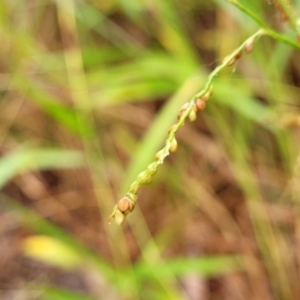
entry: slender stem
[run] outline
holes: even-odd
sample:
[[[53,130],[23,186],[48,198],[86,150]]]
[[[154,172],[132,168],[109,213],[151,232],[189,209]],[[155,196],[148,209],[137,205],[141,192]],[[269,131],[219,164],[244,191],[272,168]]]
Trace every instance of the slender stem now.
[[[275,39],[276,40],[280,41],[284,43],[300,50],[300,44],[286,37],[285,36],[278,33],[269,28],[264,28],[265,31],[267,35]]]
[[[231,61],[236,59],[238,56],[249,43],[254,43],[258,38],[267,33],[261,28],[247,39],[244,42],[222,61],[223,62],[210,73],[203,89],[194,95],[188,102],[183,105],[184,109],[180,115],[178,120],[170,129],[164,146],[157,154],[155,161],[148,165],[146,169],[138,175],[135,181],[130,186],[125,197],[120,200],[115,206],[112,213],[109,218],[109,221],[114,218],[118,224],[121,224],[124,220],[127,214],[132,211],[137,200],[137,194],[140,188],[151,181],[159,165],[163,164],[165,159],[172,151],[172,145],[176,142],[175,135],[178,129],[183,126],[186,120],[190,117],[193,112],[197,100],[206,95],[209,94],[212,87],[212,81],[219,73],[223,69],[229,65]]]
[[[296,32],[299,37],[300,35],[300,23],[298,19],[297,21],[297,16],[290,1],[288,0],[278,0],[288,19],[290,24],[294,29]]]
[[[232,4],[249,16],[251,18],[259,25],[265,30],[266,34],[273,38],[286,44],[294,47],[298,49],[300,49],[300,44],[290,39],[285,36],[278,33],[272,29],[264,22],[252,11],[248,8],[236,0],[225,0],[228,2]],[[297,28],[300,30],[298,27]]]
[[[179,115],[178,121],[169,129],[167,138],[164,146],[157,154],[154,162],[148,165],[146,169],[138,175],[135,181],[130,186],[125,197],[122,198],[115,206],[112,213],[109,218],[109,223],[111,219],[115,219],[117,224],[121,224],[125,219],[126,215],[132,211],[137,201],[137,194],[140,188],[151,181],[156,172],[159,165],[163,164],[166,157],[173,151],[172,148],[177,142],[175,138],[175,135],[178,129],[182,126],[188,118],[192,121],[196,119],[195,108],[199,99],[203,100],[207,95],[207,100],[211,93],[213,79],[218,75],[221,70],[228,66],[238,58],[244,49],[246,50],[249,45],[253,46],[254,42],[263,35],[267,35],[277,40],[294,47],[300,50],[300,45],[286,37],[274,31],[270,28],[254,13],[236,0],[225,0],[234,5],[249,16],[259,24],[261,28],[253,34],[229,55],[223,59],[222,63],[218,66],[210,73],[203,89],[194,95],[182,108]]]
[[[236,0],[225,0],[228,2],[232,4],[238,8],[246,14],[251,18],[258,24],[262,27],[265,28],[267,28],[268,27],[266,23],[261,20],[258,16],[247,7],[243,5],[243,4]]]

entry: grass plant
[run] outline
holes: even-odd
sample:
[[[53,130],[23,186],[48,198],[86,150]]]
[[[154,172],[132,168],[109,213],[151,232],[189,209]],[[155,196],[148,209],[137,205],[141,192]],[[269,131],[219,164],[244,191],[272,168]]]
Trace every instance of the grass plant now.
[[[0,273],[1,299],[9,299],[15,295],[28,299],[238,299],[299,299],[299,205],[298,201],[299,157],[298,129],[299,125],[298,101],[300,72],[299,53],[299,4],[293,1],[279,0],[275,4],[267,1],[182,1],[173,0],[41,1],[4,1],[0,3],[1,68],[0,179],[1,253],[5,253]],[[106,223],[109,216],[122,226]],[[134,209],[133,213],[125,220],[125,216]]]

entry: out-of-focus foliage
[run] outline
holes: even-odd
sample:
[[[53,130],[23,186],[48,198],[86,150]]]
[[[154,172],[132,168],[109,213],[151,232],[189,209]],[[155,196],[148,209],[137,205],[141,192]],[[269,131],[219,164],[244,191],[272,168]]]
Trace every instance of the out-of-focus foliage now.
[[[144,169],[164,143],[169,126],[174,123],[181,105],[202,88],[209,74],[219,62],[259,28],[252,19],[227,1],[165,0],[107,0],[103,1],[3,0],[0,4],[0,154],[0,233],[0,299],[6,299],[146,299],[299,299],[299,215],[299,92],[300,72],[299,51],[268,37],[259,38],[250,54],[244,53],[237,63],[223,71],[214,80],[214,92],[205,109],[193,124],[187,123],[178,133],[179,150],[170,156],[158,170],[152,183],[140,191],[137,205],[122,227],[106,224],[114,203],[125,193],[135,176]],[[296,1],[256,1],[239,1],[252,11],[271,28],[297,43],[297,36],[291,22],[285,20],[284,3],[289,5],[293,18],[300,16]]]

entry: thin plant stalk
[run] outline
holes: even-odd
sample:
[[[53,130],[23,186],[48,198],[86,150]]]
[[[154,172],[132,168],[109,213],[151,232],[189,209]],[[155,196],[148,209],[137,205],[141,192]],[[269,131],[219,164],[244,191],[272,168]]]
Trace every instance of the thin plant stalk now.
[[[204,110],[207,101],[211,95],[213,90],[212,82],[215,77],[219,74],[221,70],[228,66],[233,65],[240,56],[244,50],[249,53],[253,48],[256,40],[263,35],[267,35],[277,40],[294,47],[300,50],[300,44],[276,32],[269,27],[254,13],[248,8],[236,0],[228,0],[226,1],[234,5],[246,14],[262,27],[243,42],[243,43],[230,54],[223,59],[222,63],[213,70],[209,75],[204,88],[197,93],[187,102],[181,107],[178,117],[178,121],[169,129],[167,138],[164,147],[156,154],[154,162],[148,165],[146,169],[139,174],[135,180],[130,186],[125,196],[118,201],[108,219],[109,223],[114,218],[117,224],[123,223],[127,214],[132,212],[137,201],[137,193],[143,185],[150,183],[157,170],[158,166],[164,163],[165,158],[172,152],[175,152],[177,148],[177,141],[175,135],[178,129],[183,126],[186,120],[195,121],[197,117],[197,112]]]

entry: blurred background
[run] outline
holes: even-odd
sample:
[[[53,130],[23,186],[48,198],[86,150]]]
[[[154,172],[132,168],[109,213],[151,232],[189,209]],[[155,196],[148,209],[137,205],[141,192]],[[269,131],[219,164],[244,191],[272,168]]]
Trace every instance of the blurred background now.
[[[214,81],[214,93],[207,106],[194,123],[187,122],[178,132],[178,151],[170,156],[158,170],[152,183],[141,189],[137,206],[121,226],[106,223],[114,205],[126,192],[131,182],[154,158],[155,153],[163,146],[169,128],[175,121],[179,108],[204,86],[209,72],[258,28],[251,19],[226,1],[174,0],[52,0],[1,0],[0,5],[0,154],[0,298],[4,300],[62,299],[79,300],[106,299],[169,299],[173,300],[234,299],[300,299],[299,283],[299,179],[300,175],[299,132],[299,118],[300,52],[267,37],[259,38],[251,55],[244,54],[235,65],[224,69]],[[271,27],[295,40],[295,35],[287,23],[282,21],[282,14],[271,2],[255,0],[243,2]]]

